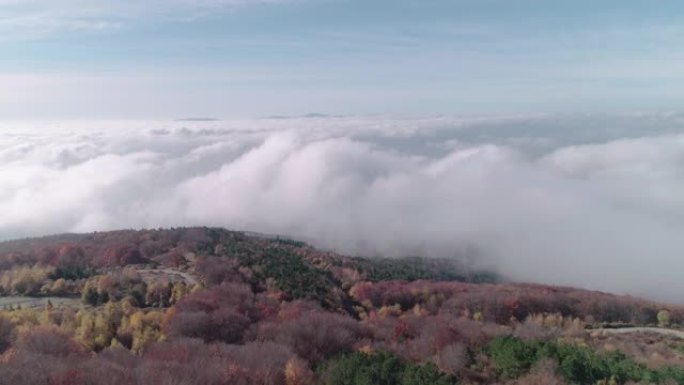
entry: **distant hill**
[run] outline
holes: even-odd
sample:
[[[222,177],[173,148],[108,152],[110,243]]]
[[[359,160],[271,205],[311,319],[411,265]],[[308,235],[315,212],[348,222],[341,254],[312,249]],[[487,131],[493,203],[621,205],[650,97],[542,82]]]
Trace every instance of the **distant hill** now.
[[[185,118],[181,118],[175,120],[177,121],[182,122],[205,122],[216,121],[220,120],[220,119],[208,117],[189,117]]]
[[[320,113],[309,113],[302,115],[273,115],[265,117],[265,119],[286,119],[317,118],[341,118],[345,115],[335,115]]]

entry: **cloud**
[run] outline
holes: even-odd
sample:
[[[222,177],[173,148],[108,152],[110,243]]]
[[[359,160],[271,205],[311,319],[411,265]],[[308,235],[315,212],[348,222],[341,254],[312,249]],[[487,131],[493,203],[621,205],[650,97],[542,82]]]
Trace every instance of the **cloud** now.
[[[340,252],[397,256],[415,254],[463,258],[464,250],[478,250],[474,263],[495,268],[511,279],[581,286],[682,302],[677,295],[684,287],[678,273],[684,268],[681,234],[684,229],[684,153],[683,117],[677,114],[579,115],[514,117],[393,119],[376,117],[266,119],[231,121],[0,123],[0,233],[5,238],[60,232],[189,225],[209,225],[291,235]]]
[[[0,0],[0,42],[6,40],[44,38],[61,32],[90,30],[95,31],[118,29],[130,23],[154,20],[187,20],[205,16],[210,12],[234,9],[240,7],[264,4],[282,3],[289,0],[125,0],[115,1],[101,0]]]

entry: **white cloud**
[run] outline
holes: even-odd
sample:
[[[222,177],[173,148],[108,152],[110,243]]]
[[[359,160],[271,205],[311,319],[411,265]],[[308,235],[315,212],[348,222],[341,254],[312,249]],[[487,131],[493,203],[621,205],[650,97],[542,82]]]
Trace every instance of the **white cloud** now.
[[[415,119],[349,118],[272,119],[205,122],[104,122],[0,123],[0,233],[4,238],[57,232],[185,225],[212,225],[293,235],[345,252],[396,255],[417,253],[452,257],[473,246],[479,251],[478,263],[493,265],[514,279],[576,285],[682,301],[677,295],[684,287],[678,274],[684,267],[681,239],[684,221],[684,138],[680,114],[616,116],[548,116],[476,119],[436,118]]]

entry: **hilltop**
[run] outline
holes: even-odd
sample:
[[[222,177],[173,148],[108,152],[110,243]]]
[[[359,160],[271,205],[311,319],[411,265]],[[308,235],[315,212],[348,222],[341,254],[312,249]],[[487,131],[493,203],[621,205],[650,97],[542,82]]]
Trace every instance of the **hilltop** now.
[[[3,351],[0,384],[143,384],[158,383],[201,384],[396,384],[498,383],[535,384],[643,381],[647,382],[684,381],[684,351],[676,333],[648,333],[636,339],[632,333],[611,333],[598,327],[626,325],[676,327],[684,323],[684,308],[631,297],[566,287],[504,282],[493,272],[472,270],[457,261],[416,257],[397,259],[353,257],[317,249],[297,240],[211,228],[187,228],[69,234],[0,242],[0,307],[0,347]],[[37,368],[28,363],[41,362]]]

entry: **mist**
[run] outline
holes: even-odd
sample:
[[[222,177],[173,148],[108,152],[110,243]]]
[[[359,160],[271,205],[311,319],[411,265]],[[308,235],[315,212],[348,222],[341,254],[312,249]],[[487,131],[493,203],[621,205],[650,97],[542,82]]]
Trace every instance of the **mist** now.
[[[536,115],[532,116],[396,118],[376,117],[303,117],[221,121],[0,122],[0,238],[6,239],[66,232],[86,232],[116,229],[204,225],[285,235],[305,240],[316,246],[351,254],[396,256],[415,255],[462,258],[465,250],[475,250],[472,263],[494,269],[508,279],[583,287],[683,303],[684,252],[684,114]]]

